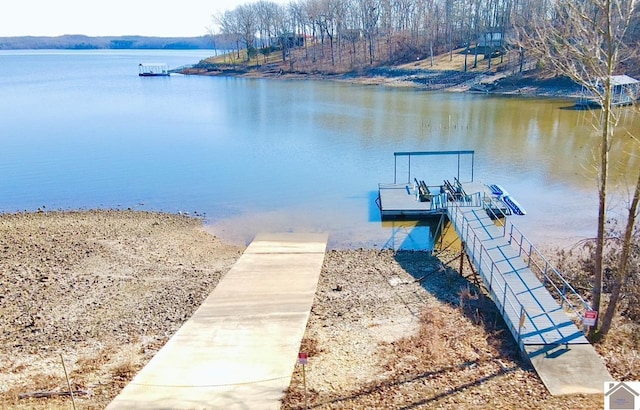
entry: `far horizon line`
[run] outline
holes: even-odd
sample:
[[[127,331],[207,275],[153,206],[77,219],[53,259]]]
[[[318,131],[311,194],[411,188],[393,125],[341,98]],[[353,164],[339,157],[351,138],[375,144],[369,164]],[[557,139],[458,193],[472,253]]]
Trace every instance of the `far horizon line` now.
[[[210,36],[210,34],[192,35],[156,35],[134,34],[128,34],[124,35],[120,34],[108,35],[92,35],[76,33],[72,34],[68,33],[67,34],[55,35],[36,35],[32,34],[22,35],[0,35],[0,38],[14,38],[35,37],[48,38],[71,37],[75,36],[82,37],[96,38],[113,37],[136,37],[159,38],[198,38]]]

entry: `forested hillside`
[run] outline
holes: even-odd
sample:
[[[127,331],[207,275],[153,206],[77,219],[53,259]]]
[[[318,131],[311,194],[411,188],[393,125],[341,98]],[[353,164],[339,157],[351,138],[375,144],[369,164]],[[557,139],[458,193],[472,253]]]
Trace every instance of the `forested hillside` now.
[[[387,65],[432,58],[437,55],[463,49],[472,57],[465,62],[465,69],[476,66],[479,58],[510,53],[515,58],[520,69],[533,60],[531,55],[537,51],[521,47],[526,36],[555,19],[561,25],[563,12],[558,12],[557,3],[544,0],[298,0],[282,5],[266,0],[245,3],[214,17],[214,33],[238,50],[247,50],[249,59],[264,53],[266,48],[283,49],[282,56],[285,60],[290,48],[315,47],[319,43],[329,50],[329,60],[335,65],[347,63],[355,68],[365,65]],[[636,45],[640,36],[640,27],[636,11],[626,35],[625,44]],[[593,6],[594,18],[598,17],[599,6]],[[637,67],[629,60],[623,69]],[[584,35],[584,32],[567,35]]]

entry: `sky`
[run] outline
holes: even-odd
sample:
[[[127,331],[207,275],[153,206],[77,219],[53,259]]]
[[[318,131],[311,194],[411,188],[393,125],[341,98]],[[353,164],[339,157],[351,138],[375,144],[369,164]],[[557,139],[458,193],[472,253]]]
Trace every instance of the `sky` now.
[[[212,26],[212,15],[235,8],[239,4],[254,3],[256,0],[158,0],[154,1],[148,0],[6,0],[0,9],[0,37],[27,36],[57,36],[65,34],[82,34],[90,36],[109,36],[132,35],[171,37],[189,37],[208,34],[207,27]],[[280,4],[287,4],[290,0],[270,0]]]

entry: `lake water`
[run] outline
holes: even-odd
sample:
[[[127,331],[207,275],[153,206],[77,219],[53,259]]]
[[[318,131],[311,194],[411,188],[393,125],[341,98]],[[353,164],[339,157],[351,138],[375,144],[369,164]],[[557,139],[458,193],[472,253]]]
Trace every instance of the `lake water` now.
[[[525,217],[514,217],[515,224],[539,246],[572,243],[594,234],[597,205],[595,161],[598,140],[591,124],[595,111],[570,111],[571,101],[449,93],[439,93],[311,80],[274,80],[172,75],[168,78],[139,78],[136,71],[140,62],[165,62],[172,68],[196,62],[212,53],[205,51],[0,51],[0,139],[3,147],[0,162],[0,211],[105,208],[128,208],[204,214],[209,230],[232,243],[247,243],[259,231],[328,231],[331,247],[424,247],[429,229],[381,222],[374,202],[378,182],[394,182],[394,151],[475,150],[475,180],[503,185],[529,211]],[[630,109],[623,109],[612,159],[620,168],[614,172],[621,205],[625,194],[625,170],[639,168],[638,150],[624,131],[638,132],[638,119]],[[413,173],[431,185],[455,177],[456,161],[423,159],[412,161]]]

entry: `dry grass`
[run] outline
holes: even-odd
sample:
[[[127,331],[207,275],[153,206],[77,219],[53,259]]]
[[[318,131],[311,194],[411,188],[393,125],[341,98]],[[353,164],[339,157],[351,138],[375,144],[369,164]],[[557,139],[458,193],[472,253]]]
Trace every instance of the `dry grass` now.
[[[438,269],[439,260],[422,253],[404,253],[356,251],[327,255],[306,335],[317,342],[316,355],[310,356],[307,368],[307,400],[311,409],[386,409],[477,408],[482,409],[513,408],[602,409],[604,397],[597,395],[551,396],[530,366],[520,358],[519,349],[502,321],[495,305],[470,283],[450,269]],[[305,409],[301,372],[299,368],[294,374],[283,405],[284,409]],[[347,313],[336,315],[343,303],[349,303]],[[419,286],[415,281],[430,272]],[[336,292],[336,283],[344,284],[341,291]],[[358,265],[355,260],[367,260],[366,264]],[[393,309],[387,304],[392,300],[396,301]],[[392,325],[398,332],[388,332]]]

